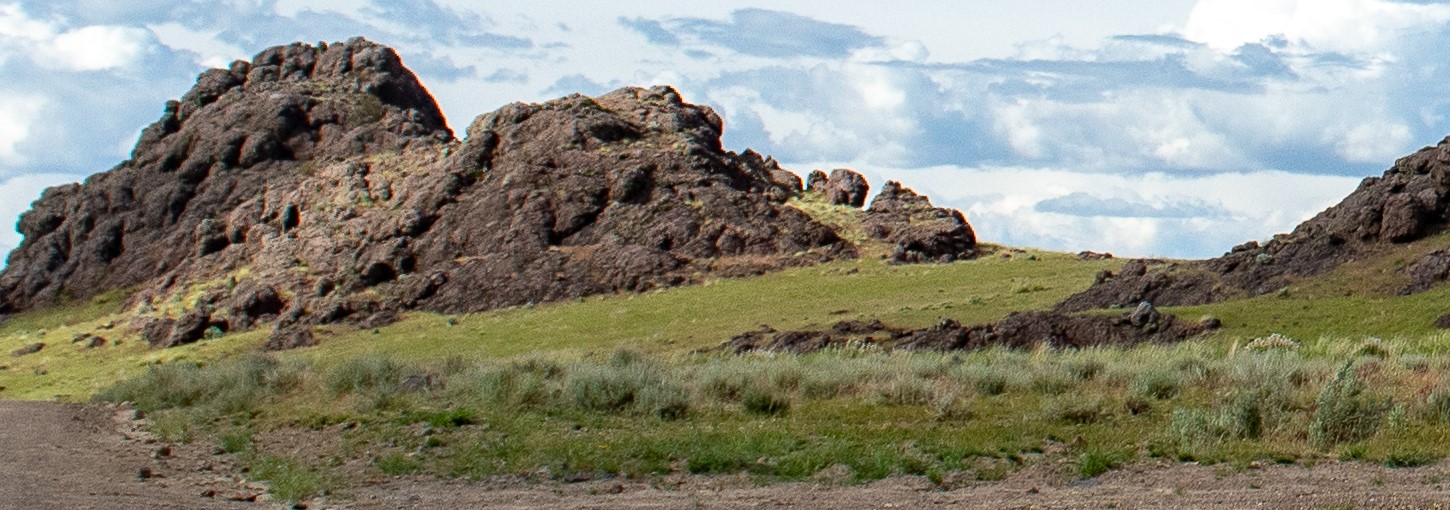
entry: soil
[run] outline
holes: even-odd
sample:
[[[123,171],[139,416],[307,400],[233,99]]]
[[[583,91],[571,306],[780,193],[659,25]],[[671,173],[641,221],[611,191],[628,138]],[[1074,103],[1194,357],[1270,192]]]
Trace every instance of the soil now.
[[[746,476],[705,477],[677,475],[648,480],[601,480],[579,483],[535,482],[510,478],[468,481],[414,477],[370,478],[349,489],[349,499],[304,501],[306,508],[380,509],[407,508],[649,508],[653,509],[828,508],[835,510],[901,508],[1450,508],[1450,463],[1398,470],[1364,463],[1321,462],[1313,467],[1293,465],[1250,466],[1246,469],[1145,460],[1086,481],[1075,479],[1070,456],[1038,462],[998,482],[948,481],[954,488],[945,491],[922,478],[898,477],[856,487],[823,481],[762,486]],[[64,509],[195,508],[286,508],[292,506],[267,499],[262,484],[247,482],[232,458],[200,445],[162,444],[144,432],[145,422],[124,406],[0,401],[0,508]],[[142,467],[152,471],[148,479],[137,477]],[[156,453],[170,447],[169,456]]]
[[[227,456],[217,455],[198,445],[175,445],[160,443],[145,431],[145,421],[135,419],[135,411],[125,407],[107,405],[95,406],[41,402],[0,401],[0,492],[0,508],[55,509],[207,509],[259,508],[254,501],[266,501],[265,486],[247,483],[232,475],[238,468]],[[142,477],[143,469],[151,474]]]

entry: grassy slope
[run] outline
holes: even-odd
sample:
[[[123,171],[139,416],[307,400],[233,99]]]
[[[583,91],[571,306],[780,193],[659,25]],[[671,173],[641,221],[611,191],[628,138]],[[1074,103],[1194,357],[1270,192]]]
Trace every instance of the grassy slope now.
[[[1205,306],[1170,309],[1190,320],[1213,314],[1226,328],[1199,344],[1087,352],[976,353],[963,356],[861,354],[874,369],[849,369],[851,352],[811,358],[690,356],[764,323],[781,330],[822,327],[839,320],[878,319],[895,325],[925,326],[944,316],[975,324],[997,319],[1012,311],[1046,308],[1088,285],[1095,271],[1118,268],[1120,261],[1079,261],[1069,254],[1001,249],[976,261],[894,267],[878,260],[880,247],[867,247],[866,258],[696,286],[451,317],[419,312],[376,332],[334,327],[322,332],[323,345],[282,354],[284,370],[300,371],[301,386],[266,391],[237,401],[263,409],[253,427],[313,426],[360,420],[350,444],[390,444],[440,413],[464,413],[475,424],[441,433],[443,445],[423,456],[399,450],[376,468],[385,473],[422,472],[453,476],[535,472],[540,465],[590,472],[642,474],[670,471],[683,459],[691,472],[748,472],[802,479],[843,461],[857,481],[902,472],[924,474],[967,471],[989,478],[1054,445],[1065,446],[1081,465],[1110,464],[1145,454],[1245,463],[1257,459],[1311,459],[1320,454],[1410,463],[1446,455],[1450,406],[1425,396],[1442,392],[1450,398],[1442,370],[1450,364],[1450,338],[1432,328],[1450,287],[1402,298],[1392,294],[1407,281],[1398,270],[1425,252],[1450,245],[1450,234],[1413,243],[1289,286],[1285,293]],[[251,332],[166,351],[149,351],[135,334],[120,334],[132,314],[111,298],[25,314],[0,325],[0,353],[40,340],[49,346],[38,354],[6,359],[0,374],[0,397],[81,399],[158,361],[181,359],[207,362],[256,348],[265,332]],[[573,379],[598,368],[604,355],[626,347],[666,361],[666,389],[690,402],[690,418],[682,421],[581,409]],[[1387,425],[1371,437],[1321,450],[1305,442],[1320,390],[1338,365],[1352,359],[1368,337],[1383,337],[1387,357],[1358,362],[1372,393],[1399,407],[1402,418],[1383,418],[1391,409],[1367,400]],[[421,395],[374,390],[341,393],[318,384],[354,370],[357,360],[389,360],[445,374],[461,387],[495,388]],[[1267,409],[1263,437],[1220,437],[1246,385],[1291,379],[1293,388],[1271,388],[1281,403]],[[741,395],[720,396],[711,363],[719,363],[794,403],[785,416],[761,416],[741,411]],[[1233,353],[1250,340],[1275,331],[1306,341],[1283,363]],[[222,415],[195,409],[157,415],[159,426],[194,432]],[[563,375],[536,380],[518,375],[508,360],[542,359],[563,364]],[[1146,412],[1128,411],[1154,377],[1174,380],[1175,396],[1150,398]],[[68,342],[73,333],[94,331],[125,343],[89,352]],[[847,390],[812,397],[810,380],[844,373]],[[805,202],[797,205],[832,223],[850,223],[856,213]],[[1064,382],[1063,370],[1095,358],[1106,375]],[[518,397],[496,382],[521,376],[546,390]],[[970,418],[943,421],[941,399],[961,398]],[[1004,392],[983,392],[982,371],[1005,374]],[[487,403],[497,398],[544,402],[512,409]],[[450,358],[463,358],[464,373],[447,375]],[[1200,410],[1208,424],[1182,429]],[[1281,363],[1267,373],[1255,366]],[[97,331],[107,321],[119,328]]]
[[[943,265],[889,265],[877,260],[844,261],[810,268],[793,269],[756,278],[720,280],[697,286],[669,289],[641,295],[621,295],[452,317],[420,312],[377,332],[331,327],[319,347],[290,352],[284,355],[334,363],[367,354],[389,354],[405,360],[443,359],[449,357],[507,357],[539,352],[570,356],[629,348],[660,354],[683,353],[717,346],[736,334],[768,324],[779,329],[823,327],[838,320],[879,319],[893,324],[925,326],[946,315],[967,322],[989,322],[1016,310],[1043,308],[1086,286],[1095,272],[1116,262],[1081,262],[1064,253],[1026,252]],[[98,389],[142,371],[147,364],[180,359],[202,362],[257,348],[266,331],[255,331],[163,351],[148,351],[137,333],[124,331],[132,314],[119,308],[120,298],[111,296],[101,300],[23,314],[0,325],[0,354],[37,342],[48,344],[40,353],[5,360],[6,370],[0,370],[0,397],[27,399],[86,399]],[[74,333],[93,332],[122,344],[90,350],[69,343]],[[99,329],[109,321],[115,329]]]

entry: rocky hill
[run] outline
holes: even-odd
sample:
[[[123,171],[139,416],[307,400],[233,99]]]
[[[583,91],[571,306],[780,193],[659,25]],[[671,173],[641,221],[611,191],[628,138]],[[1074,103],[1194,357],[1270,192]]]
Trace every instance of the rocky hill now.
[[[207,70],[180,100],[169,102],[161,119],[145,129],[130,159],[79,184],[49,189],[18,222],[24,238],[0,276],[0,315],[117,289],[134,290],[134,304],[154,310],[178,301],[187,305],[139,326],[154,346],[194,342],[208,329],[239,330],[276,320],[273,347],[308,344],[308,329],[289,326],[347,321],[369,326],[393,321],[401,311],[419,309],[455,313],[684,284],[709,275],[733,276],[857,256],[858,250],[837,231],[787,203],[805,192],[800,178],[760,154],[728,152],[721,147],[722,119],[709,108],[685,103],[671,87],[626,88],[595,98],[575,95],[541,104],[512,104],[473,120],[463,141],[454,138],[435,102],[393,50],[359,38],[339,44],[277,46],[226,69]],[[976,239],[960,212],[942,209],[895,183],[889,183],[864,214],[870,238],[894,245],[892,259],[901,262],[949,261],[974,255]],[[858,173],[842,170],[818,182],[833,203],[862,207],[868,186]]]
[[[1297,226],[1291,233],[1278,235],[1264,243],[1250,242],[1237,246],[1223,256],[1207,260],[1172,264],[1151,260],[1131,260],[1117,274],[1102,273],[1093,287],[1064,301],[1058,308],[1061,312],[1134,305],[1145,300],[1161,306],[1206,304],[1236,297],[1263,295],[1283,289],[1296,279],[1320,275],[1353,260],[1371,257],[1393,247],[1445,231],[1450,218],[1450,137],[1433,147],[1427,147],[1399,160],[1381,176],[1364,178],[1358,188],[1339,203]],[[1443,251],[1428,252],[1404,269],[1413,282],[1400,293],[1420,292],[1450,277],[1450,256]]]

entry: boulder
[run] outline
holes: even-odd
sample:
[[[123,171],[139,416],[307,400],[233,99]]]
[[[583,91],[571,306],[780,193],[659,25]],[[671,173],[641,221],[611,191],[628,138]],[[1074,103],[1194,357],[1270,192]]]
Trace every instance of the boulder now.
[[[866,211],[862,224],[867,235],[873,239],[894,244],[891,261],[899,263],[934,262],[949,262],[976,256],[976,240],[974,232],[959,210],[934,207],[927,198],[903,187],[897,181],[888,181]]]
[[[269,336],[263,348],[270,351],[283,350],[314,346],[318,344],[310,327],[294,325],[293,326],[276,328]]]
[[[862,175],[850,169],[834,169],[825,184],[824,190],[827,201],[831,204],[848,206],[858,208],[864,206],[869,190],[869,185]]]

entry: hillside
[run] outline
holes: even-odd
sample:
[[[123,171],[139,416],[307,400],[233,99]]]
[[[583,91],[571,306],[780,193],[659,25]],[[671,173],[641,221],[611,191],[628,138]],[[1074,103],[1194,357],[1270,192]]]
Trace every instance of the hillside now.
[[[146,320],[128,326],[159,348],[193,342],[212,329],[237,332],[274,322],[271,348],[311,345],[311,325],[346,322],[369,328],[391,323],[407,310],[459,313],[680,285],[715,275],[738,276],[857,257],[857,247],[834,228],[785,203],[805,193],[799,177],[755,152],[739,154],[720,148],[722,121],[710,108],[685,103],[672,88],[627,88],[595,98],[576,95],[541,104],[513,104],[474,119],[464,140],[454,139],[434,101],[393,50],[359,38],[344,43],[274,47],[245,62],[205,72],[192,89],[143,132],[131,159],[80,184],[49,189],[19,221],[24,238],[0,276],[0,314],[121,291]],[[971,258],[977,241],[960,212],[939,210],[911,191],[889,183],[864,213],[867,236],[895,246],[889,255],[899,262]],[[869,185],[854,172],[841,170],[812,182],[837,201],[861,207]]]
[[[208,468],[152,456],[142,487],[203,478],[212,499],[239,489],[327,507],[387,488],[390,494],[518,493],[620,491],[628,484],[656,489],[778,482],[915,484],[923,495],[986,491],[1001,503],[1038,492],[1072,494],[1106,479],[1161,480],[1185,472],[1222,481],[1224,473],[1299,473],[1312,484],[1364,475],[1439,487],[1450,439],[1450,349],[1446,349],[1450,268],[1450,140],[1411,155],[1292,232],[1203,261],[1122,260],[979,243],[965,216],[891,181],[876,190],[853,170],[812,171],[803,179],[764,155],[721,148],[722,118],[664,86],[509,105],[472,121],[463,140],[449,132],[435,103],[393,50],[357,38],[341,44],[277,46],[226,69],[208,71],[143,134],[131,159],[78,185],[50,189],[20,221],[25,238],[0,280],[0,399],[109,402],[159,441]],[[1219,497],[1219,485],[1195,482],[1129,498],[1167,506]],[[104,417],[96,404],[72,408],[95,429]],[[1334,501],[1291,494],[1274,502]],[[47,409],[51,421],[63,421],[70,410]],[[145,451],[128,431],[126,452]]]

